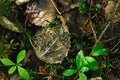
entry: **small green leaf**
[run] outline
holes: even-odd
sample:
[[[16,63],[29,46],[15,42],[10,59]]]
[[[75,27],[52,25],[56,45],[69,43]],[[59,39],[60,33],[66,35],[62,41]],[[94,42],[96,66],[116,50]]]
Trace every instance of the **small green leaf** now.
[[[80,80],[87,80],[87,77],[84,73],[80,73],[79,71],[79,76]]]
[[[115,68],[112,66],[114,65],[108,62],[105,62],[101,65],[105,68],[108,67]]]
[[[27,70],[19,66],[18,67],[18,72],[21,77],[27,79],[31,78],[30,77]]]
[[[87,5],[84,3],[77,3],[80,11],[81,11],[82,14],[86,14],[88,10]]]
[[[89,68],[91,70],[97,70],[95,69],[99,68],[99,64],[97,60],[95,58],[87,56],[86,58],[85,56],[85,60],[86,60],[84,64],[84,66]]]
[[[16,64],[19,66],[23,66],[23,64],[21,63]]]
[[[92,52],[92,56],[98,56],[106,53],[107,51],[103,46],[102,44],[97,44],[93,47]]]
[[[64,71],[63,74],[65,76],[70,76],[76,73],[77,71],[73,69],[68,69]]]
[[[81,71],[83,73],[88,71],[90,69],[87,67],[83,67],[80,69],[80,73]]]
[[[12,66],[8,71],[9,74],[13,74],[15,72],[16,68],[16,66]]]
[[[84,59],[86,58],[84,58],[84,54],[83,50],[80,50],[77,55],[76,58],[76,65],[79,70],[81,67],[82,67]]]
[[[17,64],[21,62],[25,57],[26,52],[27,51],[23,50],[19,52],[17,56]]]
[[[2,60],[1,58],[1,62],[5,65],[8,66],[15,65],[15,63],[9,59],[7,58],[3,58]]]

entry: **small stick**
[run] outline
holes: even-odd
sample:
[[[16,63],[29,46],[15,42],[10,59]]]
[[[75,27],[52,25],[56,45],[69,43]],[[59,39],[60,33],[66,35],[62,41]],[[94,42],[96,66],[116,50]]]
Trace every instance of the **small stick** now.
[[[59,14],[60,16],[62,14],[58,9],[54,1],[52,0],[51,1],[54,7]]]
[[[92,30],[94,37],[94,38],[97,44],[97,38],[95,30],[94,30],[92,22],[90,20],[90,26]]]
[[[99,42],[102,37],[107,29],[111,23],[111,21],[109,21],[109,22],[104,29],[98,39],[97,42]]]
[[[113,50],[120,44],[120,40],[119,42],[115,44],[111,50]]]

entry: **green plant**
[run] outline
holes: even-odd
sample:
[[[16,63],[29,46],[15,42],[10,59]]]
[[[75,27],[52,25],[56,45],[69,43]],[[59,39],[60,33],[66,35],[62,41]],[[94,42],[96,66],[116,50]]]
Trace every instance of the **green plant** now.
[[[91,53],[92,56],[89,56],[84,56],[84,51],[82,50],[79,51],[76,57],[76,69],[68,69],[63,72],[63,75],[66,76],[70,76],[76,73],[78,73],[80,79],[83,80],[87,80],[87,77],[84,73],[90,70],[95,70],[99,68],[99,62],[93,57],[91,57],[94,56],[98,56],[106,53],[107,51],[103,46],[102,44],[96,44],[93,48]]]
[[[46,22],[48,22],[46,26],[49,28],[50,27],[56,26],[56,24],[59,28],[61,25],[60,21],[56,19],[52,19],[51,22],[46,20]]]
[[[19,47],[20,43],[15,41],[15,39],[10,39],[13,37],[11,32],[6,32],[3,36],[3,33],[0,34],[0,49],[1,53],[0,54],[0,58],[5,57],[6,57],[10,54],[14,52],[13,51],[17,48],[18,45]]]
[[[25,57],[26,52],[27,51],[23,50],[19,52],[17,56],[16,63],[15,63],[11,60],[7,58],[2,58],[1,61],[5,66],[11,66],[8,71],[9,74],[13,74],[16,70],[17,68],[18,70],[19,75],[23,78],[28,79],[30,78],[30,75],[29,75],[27,70],[23,68],[21,63],[20,63]]]
[[[14,13],[12,12],[17,13],[16,7],[14,3],[12,2],[9,1],[11,0],[2,0],[1,2],[0,0],[0,5],[1,3],[0,8],[1,6],[0,10],[0,14],[1,14],[7,17],[10,16],[12,15],[10,14]]]
[[[86,2],[81,2],[83,3],[77,3],[79,7],[79,11],[80,10],[82,14],[84,14],[88,12],[88,8],[86,4],[84,3]]]
[[[1,6],[0,4],[0,14],[1,14],[7,17],[12,15],[10,14],[12,13],[14,13],[12,12],[17,13],[16,7],[14,3],[10,2],[10,0],[3,0],[1,1],[0,2]]]
[[[78,2],[77,4],[79,9],[82,14],[86,14],[91,12],[95,12],[98,11],[99,5],[98,4],[94,4],[91,8],[89,5],[89,3],[88,5],[86,0],[81,1],[83,2]]]

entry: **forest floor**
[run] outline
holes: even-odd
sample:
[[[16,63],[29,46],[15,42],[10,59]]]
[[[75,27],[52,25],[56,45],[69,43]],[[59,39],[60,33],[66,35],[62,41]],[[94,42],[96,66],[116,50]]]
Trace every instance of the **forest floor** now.
[[[25,79],[20,77],[19,71],[15,71],[13,74],[9,74],[8,71],[10,67],[5,65],[1,62],[0,63],[0,80],[82,80],[82,78],[77,74],[73,74],[73,75],[67,77],[63,75],[63,72],[68,69],[76,69],[76,57],[79,51],[83,50],[85,56],[94,57],[97,61],[99,64],[99,68],[98,68],[94,70],[89,70],[83,73],[87,76],[88,80],[120,80],[120,0],[47,0],[36,0],[20,5],[19,0],[15,0],[18,1],[16,5],[14,0],[4,0],[2,1],[0,0],[0,55],[0,59],[7,58],[11,59],[14,63],[16,60],[18,53],[22,50],[26,50],[26,55],[21,63],[23,66],[28,72],[30,76],[30,79]],[[43,28],[47,29],[46,26],[47,23],[41,21],[44,20],[50,22],[49,26],[54,26],[57,24],[51,21],[48,21],[52,19],[53,18],[60,20],[60,24],[67,26],[68,30],[70,34],[70,43],[71,47],[67,46],[68,49],[69,47],[69,51],[66,57],[63,54],[64,60],[60,59],[61,63],[54,64],[46,63],[45,59],[42,60],[35,54],[34,45],[32,42],[34,39],[37,31],[42,29]],[[96,56],[90,56],[92,55],[92,51],[94,47],[97,43],[98,44],[104,45],[105,50],[107,50],[104,55]],[[54,60],[54,56],[58,56],[58,54],[53,54],[53,58]],[[18,25],[17,29],[13,27]],[[51,58],[47,54],[47,58]],[[69,42],[64,42],[69,45]],[[1,18],[4,16],[6,19]],[[100,48],[99,46],[98,51]],[[15,24],[14,26],[12,25]],[[45,38],[48,39],[50,38]]]

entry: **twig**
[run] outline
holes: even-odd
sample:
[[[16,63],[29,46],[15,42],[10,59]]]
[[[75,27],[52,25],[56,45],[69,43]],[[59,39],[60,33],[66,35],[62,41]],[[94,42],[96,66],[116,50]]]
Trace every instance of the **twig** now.
[[[34,50],[36,50],[36,49],[33,43],[29,37],[29,41]]]
[[[102,32],[97,41],[98,43],[102,37],[107,29],[111,23],[111,22],[110,20]]]
[[[95,30],[94,30],[92,22],[90,20],[90,26],[92,30],[94,36],[95,42],[97,42],[97,38]]]
[[[115,49],[112,53],[113,54],[117,53],[119,50],[119,48]],[[113,50],[113,49],[112,48],[112,50]]]
[[[88,21],[90,18],[90,26],[92,30],[94,36],[95,42],[97,42],[97,38],[96,33],[91,20],[91,15],[89,13],[89,17]],[[93,4],[93,0],[91,0],[90,3],[90,8]]]
[[[105,43],[111,41],[115,39],[120,38],[120,34],[118,35],[117,35],[113,37],[103,41],[101,41],[101,43]]]
[[[115,43],[115,47],[114,45],[112,49],[113,51],[120,43],[120,39],[119,41],[116,45]]]
[[[62,14],[58,9],[54,1],[52,0],[51,1],[54,7],[59,14],[60,16]]]
[[[117,8],[118,8],[120,4],[120,0],[119,0],[115,8],[115,10],[113,14],[112,13],[112,18],[114,16],[117,10]]]

